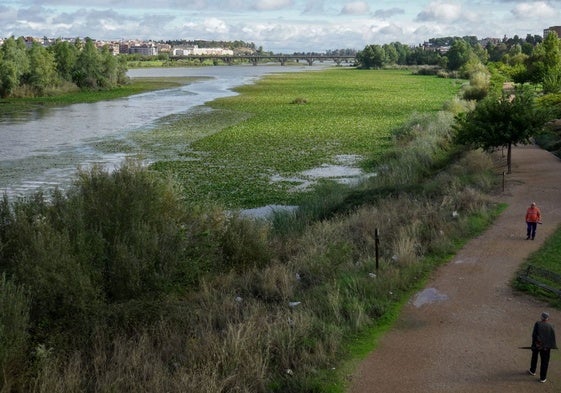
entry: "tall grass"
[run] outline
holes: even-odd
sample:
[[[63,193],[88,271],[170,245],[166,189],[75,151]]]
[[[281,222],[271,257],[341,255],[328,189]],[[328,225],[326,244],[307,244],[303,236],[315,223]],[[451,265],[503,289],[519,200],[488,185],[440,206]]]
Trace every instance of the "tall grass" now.
[[[0,269],[5,275],[3,297],[18,306],[12,317],[0,320],[21,343],[16,345],[25,360],[3,356],[0,364],[9,372],[2,389],[17,392],[77,391],[226,392],[341,392],[345,382],[339,370],[350,355],[350,339],[360,337],[386,321],[409,293],[434,267],[448,259],[462,240],[474,234],[473,216],[478,218],[479,230],[490,221],[495,210],[483,193],[493,187],[493,164],[484,153],[459,151],[448,141],[452,116],[445,114],[417,115],[390,136],[395,147],[385,156],[376,153],[369,165],[379,174],[354,187],[327,185],[318,196],[305,201],[295,214],[277,215],[272,222],[254,221],[232,214],[219,207],[209,210],[189,198],[177,181],[130,162],[111,174],[96,168],[81,173],[74,187],[64,194],[57,192],[48,198],[40,194],[10,205],[5,197],[0,206]],[[379,262],[374,258],[379,240]]]
[[[76,187],[66,195],[56,195],[49,204],[39,196],[11,207],[3,205],[2,250],[3,269],[33,293],[30,318],[31,332],[30,344],[22,353],[35,360],[15,374],[10,391],[182,391],[215,392],[323,391],[343,385],[335,371],[346,353],[346,339],[372,326],[396,307],[402,297],[440,261],[455,250],[455,241],[470,235],[466,217],[487,208],[487,202],[472,181],[493,166],[482,153],[471,153],[442,170],[439,158],[435,177],[431,170],[435,165],[419,166],[420,174],[395,177],[395,184],[384,178],[360,186],[357,192],[376,192],[378,182],[387,188],[415,178],[420,186],[413,189],[396,188],[391,197],[373,200],[347,211],[336,209],[329,219],[313,220],[307,215],[298,232],[272,230],[272,226],[226,215],[186,209],[176,185],[130,163],[111,175],[94,169],[81,175]],[[424,135],[442,148],[449,146],[430,135],[431,122],[426,122],[428,132],[420,132],[419,122],[411,122],[414,137],[407,133],[408,145],[427,150]],[[374,260],[376,228],[380,228],[381,260],[378,271]],[[391,169],[398,171],[398,154],[394,153]],[[412,152],[401,149],[407,166]],[[18,363],[4,356],[4,363],[12,366]],[[23,327],[10,329],[25,335]]]

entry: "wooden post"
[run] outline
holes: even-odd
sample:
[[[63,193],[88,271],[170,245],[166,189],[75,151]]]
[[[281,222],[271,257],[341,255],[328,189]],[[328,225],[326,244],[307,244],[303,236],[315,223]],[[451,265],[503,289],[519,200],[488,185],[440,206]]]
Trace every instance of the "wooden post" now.
[[[505,173],[503,170],[502,177],[502,190],[504,193],[505,189]]]
[[[375,250],[376,268],[376,274],[378,274],[379,266],[379,232],[377,228],[375,230]]]

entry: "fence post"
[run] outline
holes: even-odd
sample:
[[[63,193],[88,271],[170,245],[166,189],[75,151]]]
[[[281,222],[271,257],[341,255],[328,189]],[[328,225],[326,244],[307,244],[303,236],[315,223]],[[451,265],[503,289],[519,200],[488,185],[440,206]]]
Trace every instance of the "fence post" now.
[[[375,250],[376,268],[376,274],[378,274],[379,266],[379,232],[377,227],[375,230]]]
[[[502,190],[504,193],[505,189],[505,173],[503,170],[502,177]]]

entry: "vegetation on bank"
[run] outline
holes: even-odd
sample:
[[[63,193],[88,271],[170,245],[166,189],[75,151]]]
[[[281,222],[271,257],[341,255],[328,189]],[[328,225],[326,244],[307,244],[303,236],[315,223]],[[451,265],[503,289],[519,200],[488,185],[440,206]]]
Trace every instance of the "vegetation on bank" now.
[[[243,89],[241,97],[217,101],[210,112],[228,115],[177,148],[186,160],[205,158],[189,166],[174,158],[146,169],[131,161],[111,174],[97,168],[81,173],[75,185],[67,193],[39,194],[11,203],[5,197],[0,206],[0,381],[3,391],[48,392],[56,391],[251,392],[342,392],[347,362],[373,349],[373,338],[391,322],[400,306],[436,266],[448,260],[464,241],[481,232],[502,208],[489,202],[485,195],[497,186],[496,168],[488,154],[464,150],[454,144],[454,115],[477,104],[457,99],[447,103],[445,111],[438,111],[438,94],[446,95],[458,88],[451,80],[414,76],[395,71],[379,72],[343,70],[268,78],[265,82]],[[327,181],[292,201],[289,190],[295,185],[292,175],[327,162],[337,154],[363,156],[363,168],[374,175],[351,187]],[[218,205],[227,205],[223,193],[232,198],[241,193],[236,207],[275,201],[299,203],[296,213],[276,214],[271,221],[251,220],[201,202],[210,196]],[[483,100],[499,79],[474,63],[462,70],[469,70],[470,83],[462,89],[464,98]],[[267,199],[259,171],[289,183],[272,199]],[[176,118],[168,120],[175,135],[152,133],[152,140],[181,141],[181,128],[198,131]],[[533,263],[553,260],[561,238],[556,234]],[[209,180],[216,186],[196,195],[197,183],[190,183],[190,172],[202,181]],[[399,85],[399,78],[409,81],[391,94],[403,102],[379,98]],[[417,91],[436,87],[430,98]],[[413,95],[427,106],[406,102]],[[240,178],[249,192],[239,191]],[[392,76],[391,84],[376,79]],[[195,172],[207,162],[212,167]],[[271,195],[277,191],[268,183]],[[415,110],[428,113],[410,115]]]
[[[453,80],[411,75],[411,71],[397,70],[386,70],[375,73],[350,69],[333,68],[319,72],[292,73],[270,76],[254,84],[237,88],[240,95],[217,100],[209,104],[214,110],[200,118],[211,120],[233,112],[243,115],[243,119],[218,133],[193,141],[185,151],[174,159],[162,159],[152,166],[157,170],[173,174],[184,186],[185,198],[196,201],[212,200],[230,208],[247,208],[273,204],[298,205],[305,192],[293,192],[304,189],[308,181],[318,181],[305,176],[304,172],[327,165],[341,165],[341,157],[350,157],[362,161],[365,168],[390,146],[390,130],[406,120],[412,112],[435,112],[458,91],[460,85]],[[191,137],[192,129],[183,127],[171,133],[177,141]],[[168,127],[163,133],[156,130],[151,134],[167,138],[171,135]],[[199,120],[200,126],[204,129],[206,121]]]
[[[50,107],[55,107],[80,103],[91,103],[106,100],[122,98],[149,91],[171,88],[187,84],[196,80],[196,78],[182,77],[168,77],[164,78],[132,78],[129,83],[109,90],[76,90],[57,95],[49,96],[0,99],[0,118],[11,117],[21,117],[21,114],[30,112],[39,108]]]
[[[87,39],[83,42],[78,39],[73,43],[59,40],[53,45],[47,48],[34,41],[28,49],[22,36],[17,39],[10,37],[4,41],[0,48],[0,97],[27,97],[57,95],[73,89],[90,90],[102,90],[114,88],[127,82],[126,71],[126,62],[124,58],[116,57],[105,47],[99,50],[91,39]]]
[[[49,196],[39,194],[10,204],[6,199],[0,204],[0,363],[3,390],[30,391],[292,392],[342,391],[345,379],[341,368],[353,356],[347,348],[387,323],[408,293],[419,284],[435,266],[447,260],[469,236],[480,233],[499,208],[490,204],[483,193],[493,188],[497,179],[492,161],[482,152],[462,152],[451,143],[453,112],[435,110],[436,103],[426,104],[430,113],[409,116],[403,108],[395,113],[375,100],[380,93],[334,91],[347,99],[332,107],[332,116],[317,117],[313,130],[322,131],[326,121],[332,120],[334,130],[346,129],[345,139],[335,139],[338,146],[366,151],[377,149],[368,166],[378,174],[353,187],[329,183],[300,198],[300,209],[294,214],[278,214],[270,222],[248,220],[186,197],[185,184],[130,162],[113,174],[96,169],[82,173],[72,189]],[[257,111],[247,110],[256,103],[243,91],[240,102],[228,104],[253,116],[246,122],[327,105],[335,77],[330,73],[305,73],[313,83],[287,75],[286,85],[320,85],[331,87],[322,91],[317,86],[311,95],[302,95],[310,104],[291,104],[302,93],[283,89],[282,78],[270,78],[276,88],[269,99],[260,87],[254,91],[264,100],[280,100]],[[383,138],[386,153],[360,133],[363,101],[395,114],[403,124],[385,123],[394,130]],[[334,144],[329,138],[338,133],[305,134],[316,143],[303,148]],[[252,131],[242,121],[224,131],[233,137]],[[417,77],[367,71],[356,78]],[[379,269],[375,261],[376,229],[380,229]],[[259,135],[281,138],[285,128]],[[373,122],[384,122],[369,110],[363,116]],[[258,172],[261,168],[249,166],[244,170]],[[329,147],[328,157],[338,151]]]

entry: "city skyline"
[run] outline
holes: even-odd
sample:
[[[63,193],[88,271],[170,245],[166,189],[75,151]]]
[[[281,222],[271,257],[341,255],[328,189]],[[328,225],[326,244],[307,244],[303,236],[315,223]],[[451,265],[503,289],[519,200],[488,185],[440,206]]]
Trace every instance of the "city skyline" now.
[[[91,0],[86,7],[70,0],[4,0],[0,6],[0,39],[11,36],[90,37],[101,40],[135,39],[146,40],[191,40],[244,41],[274,52],[305,52],[347,48],[362,49],[367,45],[397,42],[416,46],[430,38],[450,36],[476,36],[480,39],[490,37],[542,35],[544,29],[561,24],[561,0],[535,1],[495,0],[463,1],[340,1],[308,0],[268,0],[254,1],[232,0],[198,0],[182,2],[178,0],[135,1],[125,0]]]

